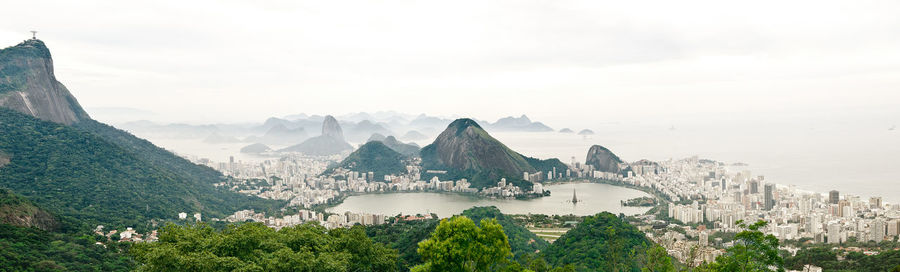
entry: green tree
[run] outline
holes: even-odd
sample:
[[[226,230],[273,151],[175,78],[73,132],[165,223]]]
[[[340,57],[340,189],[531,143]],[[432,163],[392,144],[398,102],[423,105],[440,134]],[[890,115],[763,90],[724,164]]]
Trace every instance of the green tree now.
[[[646,261],[643,268],[642,267],[642,272],[672,272],[676,271],[675,267],[670,256],[669,257],[666,249],[659,245],[655,245],[647,251],[646,257]]]
[[[501,225],[495,219],[483,219],[478,227],[471,219],[464,216],[458,216],[442,220],[429,239],[421,242],[418,251],[425,263],[413,268],[412,271],[494,271],[504,267],[509,262],[508,258],[512,256],[509,243]]]
[[[718,257],[714,263],[710,264],[708,268],[713,271],[739,271],[743,272],[750,271],[784,271],[783,264],[784,262],[778,251],[778,247],[779,243],[776,237],[772,235],[766,235],[759,230],[768,223],[761,220],[753,224],[747,225],[741,221],[737,222],[739,226],[745,230],[738,233],[735,237],[734,246],[727,249],[726,253]]]

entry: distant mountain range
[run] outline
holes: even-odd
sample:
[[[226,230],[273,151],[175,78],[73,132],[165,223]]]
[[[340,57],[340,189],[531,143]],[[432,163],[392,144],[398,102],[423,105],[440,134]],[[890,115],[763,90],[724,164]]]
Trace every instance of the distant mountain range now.
[[[530,132],[538,132],[553,131],[553,129],[547,126],[540,122],[532,122],[525,114],[517,118],[511,116],[499,119],[498,121],[492,124],[487,124],[486,127],[488,130],[497,131],[507,131]]]
[[[294,114],[283,118],[273,117],[266,119],[263,123],[225,124],[160,124],[148,121],[133,121],[120,124],[122,128],[138,135],[155,139],[200,139],[210,143],[232,142],[236,138],[245,143],[260,143],[276,147],[284,147],[298,144],[312,136],[310,132],[319,130],[326,116],[320,115]],[[363,112],[333,117],[342,128],[344,140],[351,143],[365,143],[370,135],[374,133],[385,135],[394,135],[399,139],[405,141],[422,141],[434,137],[454,120],[422,114],[416,116],[388,111],[388,112],[367,113]],[[541,132],[554,131],[550,127],[540,122],[533,121],[524,115],[518,117],[505,117],[494,122],[478,121],[487,132]]]
[[[407,157],[413,156],[417,156],[420,150],[419,146],[414,143],[409,143],[409,144],[401,142],[393,136],[385,136],[376,133],[371,136],[367,142],[377,141],[381,142],[393,150]]]
[[[289,128],[283,124],[276,124],[269,129],[262,137],[252,136],[245,138],[244,142],[253,142],[271,145],[287,145],[294,144],[309,138],[309,135],[303,127]]]

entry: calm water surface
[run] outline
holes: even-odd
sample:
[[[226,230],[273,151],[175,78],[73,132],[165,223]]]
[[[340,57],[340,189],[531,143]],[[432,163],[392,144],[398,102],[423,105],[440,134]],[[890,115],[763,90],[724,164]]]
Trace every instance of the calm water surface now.
[[[362,195],[349,197],[341,204],[327,210],[330,212],[339,213],[347,211],[389,215],[404,214],[420,214],[435,213],[441,217],[445,217],[460,213],[469,208],[476,206],[496,206],[505,214],[537,214],[560,215],[572,214],[579,215],[592,215],[603,211],[607,211],[615,214],[622,213],[627,215],[642,214],[650,208],[644,207],[622,207],[619,201],[649,195],[641,191],[604,184],[586,183],[571,183],[546,186],[552,192],[551,196],[526,200],[513,200],[487,199],[455,194],[429,193],[399,193]],[[572,198],[574,188],[580,202],[574,205],[570,202]]]

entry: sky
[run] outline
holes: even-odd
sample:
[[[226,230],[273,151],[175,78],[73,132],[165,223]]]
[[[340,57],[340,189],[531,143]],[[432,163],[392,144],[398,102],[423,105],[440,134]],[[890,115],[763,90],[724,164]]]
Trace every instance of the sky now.
[[[57,76],[89,111],[116,108],[141,113],[157,121],[198,123],[261,121],[268,117],[301,113],[338,115],[355,112],[394,111],[445,116],[468,116],[488,120],[524,114],[558,128],[587,123],[636,122],[671,124],[752,120],[767,122],[788,119],[827,119],[842,116],[883,121],[886,126],[900,123],[900,5],[898,1],[368,1],[33,1],[3,2],[0,14],[0,46],[12,46],[29,37],[34,29],[53,53]]]

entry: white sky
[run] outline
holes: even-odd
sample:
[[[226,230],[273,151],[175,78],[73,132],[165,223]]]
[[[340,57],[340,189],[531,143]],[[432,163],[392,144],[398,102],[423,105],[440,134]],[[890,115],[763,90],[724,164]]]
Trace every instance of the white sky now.
[[[26,1],[0,2],[0,47],[11,46],[29,37],[34,28],[53,52],[57,76],[75,95],[85,108],[126,107],[154,112],[160,120],[195,122],[260,121],[267,117],[299,113],[332,114],[386,110],[437,115],[464,115],[490,120],[525,113],[556,128],[622,120],[671,123],[774,118],[810,114],[824,118],[851,112],[899,123],[900,107],[900,1],[593,1],[88,1]]]

